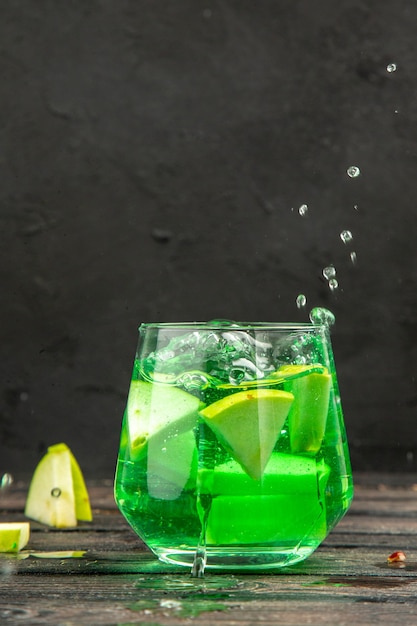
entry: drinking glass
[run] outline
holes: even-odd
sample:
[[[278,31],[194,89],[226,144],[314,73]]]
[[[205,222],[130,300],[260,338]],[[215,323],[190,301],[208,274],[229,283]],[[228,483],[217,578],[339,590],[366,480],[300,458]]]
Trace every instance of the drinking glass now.
[[[320,544],[349,508],[353,494],[351,468],[329,330],[325,324],[239,323],[218,320],[205,323],[149,323],[140,325],[138,345],[122,428],[115,480],[115,498],[120,511],[140,538],[161,561],[190,567],[194,576],[201,576],[205,568],[221,570],[260,570],[292,565],[308,557]]]

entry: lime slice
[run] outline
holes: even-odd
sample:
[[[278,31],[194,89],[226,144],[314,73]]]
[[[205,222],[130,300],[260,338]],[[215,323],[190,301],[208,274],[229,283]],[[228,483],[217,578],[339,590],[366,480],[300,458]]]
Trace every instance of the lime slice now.
[[[23,522],[9,523],[0,523],[0,552],[18,552],[28,543],[30,532],[30,526],[28,522]]]
[[[77,526],[77,520],[91,521],[92,517],[88,494],[80,468],[72,453],[66,444],[61,443],[49,447],[47,452],[35,469],[30,485],[26,502],[25,511],[26,516],[47,525],[60,528]]]
[[[230,395],[206,407],[200,412],[201,416],[214,432],[220,441],[230,452],[235,459],[250,477],[257,480],[261,478],[284,423],[294,398],[292,394],[284,391],[265,389],[245,391]]]
[[[129,437],[131,459],[137,459],[141,455],[149,441],[157,435],[160,442],[193,428],[198,420],[197,412],[201,401],[196,397],[176,387],[161,385],[140,381],[132,381],[130,388],[127,405],[127,421]]]
[[[316,454],[320,448],[324,435],[328,411],[331,385],[331,377],[327,372],[321,373],[311,373],[305,374],[305,370],[308,370],[310,366],[288,365],[279,370],[288,375],[292,375],[290,379],[284,383],[284,389],[294,395],[294,401],[288,416],[288,423],[290,442],[292,452]]]

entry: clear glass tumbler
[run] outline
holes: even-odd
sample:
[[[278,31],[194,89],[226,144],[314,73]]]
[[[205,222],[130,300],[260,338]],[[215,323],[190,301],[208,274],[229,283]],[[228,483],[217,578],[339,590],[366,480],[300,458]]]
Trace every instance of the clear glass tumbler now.
[[[291,565],[306,558],[314,551],[349,508],[353,493],[351,469],[329,331],[326,325],[213,321],[206,323],[142,324],[139,330],[139,341],[122,428],[115,482],[115,496],[118,507],[133,529],[160,560],[191,567],[194,575],[201,576],[205,568],[217,569],[259,570]]]

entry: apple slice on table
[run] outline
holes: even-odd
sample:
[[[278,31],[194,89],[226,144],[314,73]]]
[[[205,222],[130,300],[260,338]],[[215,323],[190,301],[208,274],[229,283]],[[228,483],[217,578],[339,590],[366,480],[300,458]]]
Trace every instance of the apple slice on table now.
[[[130,388],[127,405],[127,422],[130,446],[130,454],[133,461],[140,457],[146,446],[151,440],[157,437],[159,441],[167,440],[193,428],[198,422],[198,409],[201,403],[198,398],[176,387],[165,385],[160,385],[142,381],[132,381]]]
[[[295,396],[286,391],[267,389],[258,389],[248,391],[237,392],[209,405],[200,411],[200,415],[216,435],[221,442],[251,478],[258,480],[262,477]]]
[[[29,540],[30,532],[30,526],[28,522],[16,522],[10,523],[4,522],[6,523],[0,523],[0,552],[19,552],[22,548],[26,546]]]
[[[47,453],[41,460],[35,470],[30,485],[25,508],[25,516],[50,526],[60,528],[73,527],[77,525],[77,521],[92,521],[92,516],[88,493],[81,470],[73,454],[66,444],[60,443],[49,447]]]

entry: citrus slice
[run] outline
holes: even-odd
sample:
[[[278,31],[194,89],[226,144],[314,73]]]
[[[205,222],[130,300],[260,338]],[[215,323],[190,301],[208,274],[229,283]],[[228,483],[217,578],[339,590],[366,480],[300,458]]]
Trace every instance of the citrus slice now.
[[[161,440],[169,438],[191,429],[195,426],[198,420],[197,412],[201,401],[196,397],[176,387],[156,384],[140,381],[132,381],[130,388],[127,405],[127,420],[131,458],[136,459],[140,456],[148,442],[157,435]]]
[[[0,552],[18,552],[28,543],[30,534],[30,526],[28,522],[18,522],[14,523],[0,523]]]
[[[292,377],[284,385],[284,389],[294,395],[294,401],[288,416],[288,425],[291,449],[294,452],[315,454],[320,448],[324,436],[328,412],[331,384],[331,377],[327,372],[321,373],[309,373],[305,375],[303,371],[308,370],[310,366],[288,365],[278,370]]]
[[[30,484],[25,509],[26,516],[47,525],[59,528],[72,527],[77,525],[77,520],[84,521],[92,521],[92,516],[88,493],[81,470],[74,456],[66,444],[60,443],[49,447],[46,454],[37,465]]]
[[[230,452],[235,459],[250,477],[257,480],[261,478],[282,428],[294,398],[292,394],[285,391],[266,389],[245,391],[230,395],[208,406],[199,412],[201,416],[214,432],[220,441]]]

